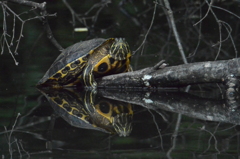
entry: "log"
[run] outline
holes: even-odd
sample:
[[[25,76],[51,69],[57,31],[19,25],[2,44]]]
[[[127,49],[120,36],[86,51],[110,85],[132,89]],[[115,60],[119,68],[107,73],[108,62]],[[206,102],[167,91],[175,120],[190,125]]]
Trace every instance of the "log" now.
[[[166,87],[178,87],[196,84],[209,83],[225,83],[229,77],[240,77],[240,67],[239,69],[240,58],[233,58],[235,59],[227,60],[215,61],[199,62],[168,67],[164,67],[165,65],[162,61],[155,66],[131,72],[124,73],[106,76],[103,77],[97,80],[98,88],[130,88],[128,89],[139,87],[151,88]]]

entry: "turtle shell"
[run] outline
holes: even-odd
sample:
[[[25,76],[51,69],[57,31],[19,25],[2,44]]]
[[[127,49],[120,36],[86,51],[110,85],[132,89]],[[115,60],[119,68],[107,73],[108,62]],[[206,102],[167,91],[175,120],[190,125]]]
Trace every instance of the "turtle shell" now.
[[[118,73],[125,72],[130,70],[130,64],[131,52],[127,53],[125,57],[121,57],[120,60],[110,55],[111,49],[119,50],[122,49],[115,45],[115,41],[119,39],[112,38],[108,39],[97,38],[77,43],[65,49],[57,58],[53,63],[49,69],[38,83],[37,85],[45,85],[54,87],[69,86],[76,85],[80,83],[82,79],[82,74],[84,69],[88,66],[92,66],[92,70],[94,78],[101,77],[106,75]],[[127,50],[129,50],[128,44],[126,43]],[[115,53],[118,55],[123,56],[119,53]]]

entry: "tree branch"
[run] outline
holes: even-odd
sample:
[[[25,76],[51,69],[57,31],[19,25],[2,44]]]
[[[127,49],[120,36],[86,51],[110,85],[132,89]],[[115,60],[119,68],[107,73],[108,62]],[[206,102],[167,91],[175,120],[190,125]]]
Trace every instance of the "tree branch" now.
[[[48,14],[46,10],[46,2],[41,3],[31,2],[33,1],[19,0],[9,0],[7,1],[23,5],[32,7],[37,8],[41,11],[41,13],[42,17],[41,15],[39,18],[43,23],[45,29],[47,33],[47,36],[55,47],[60,51],[64,50],[63,49],[62,47],[57,41],[54,37],[51,29],[48,23],[47,18]]]

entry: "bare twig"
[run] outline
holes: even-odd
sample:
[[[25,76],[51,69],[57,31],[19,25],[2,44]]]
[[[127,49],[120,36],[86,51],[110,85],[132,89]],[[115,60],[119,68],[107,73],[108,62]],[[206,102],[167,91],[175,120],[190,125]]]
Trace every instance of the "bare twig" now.
[[[74,11],[66,0],[62,0],[62,1],[69,10],[71,12],[72,18],[72,24],[74,28],[76,23],[75,18],[75,13],[76,15],[75,11]]]
[[[223,21],[218,19],[217,15],[215,13],[212,8],[216,8],[224,11],[238,18],[240,18],[240,17],[233,13],[223,8],[219,7],[213,5],[213,0],[210,1],[210,3],[206,0],[205,0],[205,4],[206,2],[208,6],[208,10],[204,17],[196,23],[193,25],[195,26],[201,22],[208,16],[209,12],[211,12],[215,19],[219,27],[219,41],[215,44],[212,45],[213,47],[217,45],[219,45],[217,55],[216,53],[215,59],[216,61],[219,56],[220,52],[223,51],[222,48],[222,43],[229,39],[229,37],[231,41],[234,48],[235,54],[236,56],[234,57],[237,57],[238,52],[236,48],[236,46],[234,42],[231,34],[232,30],[231,26],[227,23]],[[226,38],[224,39],[223,40],[222,30],[222,26],[226,29],[227,33],[228,33]]]
[[[176,145],[176,139],[178,135],[179,129],[181,122],[182,115],[180,114],[178,114],[178,116],[174,132],[173,131],[172,138],[173,138],[172,141],[172,147],[168,150],[167,155],[168,158],[171,159],[172,157],[171,156],[171,152],[175,149]]]
[[[224,26],[228,33],[227,37],[223,40],[221,41],[224,42],[226,41],[230,38],[231,41],[235,52],[235,57],[237,58],[238,57],[238,53],[235,43],[231,34],[232,30],[231,26],[227,23],[223,21],[219,20],[219,23]],[[219,42],[216,44],[212,46],[214,46],[220,44]]]
[[[28,157],[29,159],[30,157],[30,156],[29,152],[26,151],[23,146],[21,141],[19,141],[20,148],[21,148],[23,152],[25,152]]]
[[[183,49],[179,35],[176,27],[174,18],[173,13],[172,11],[168,0],[163,0],[164,3],[166,8],[168,8],[167,12],[166,10],[163,11],[167,13],[168,19],[170,22],[171,27],[173,30],[174,35],[179,49],[180,53],[182,57],[183,62],[186,64],[188,63],[184,52]]]
[[[9,44],[7,37],[11,37],[10,36],[7,32],[7,28],[6,15],[7,11],[6,10],[10,11],[11,13],[11,9],[7,7],[7,5],[5,3],[1,2],[0,3],[2,7],[3,13],[3,33],[1,37],[1,45],[2,51],[1,49],[1,54],[3,54],[5,46],[6,44],[8,51],[12,57],[15,63],[15,65],[18,65],[19,64],[17,60],[15,58],[11,50],[11,46],[13,46],[13,43],[12,42],[14,38],[14,32],[13,32],[11,41],[10,42]],[[14,22],[13,26],[15,26],[15,15],[14,18]],[[13,30],[15,29],[14,27]],[[21,19],[20,20],[21,22]]]
[[[214,138],[215,142],[214,147],[215,145],[215,149],[218,153],[219,154],[220,154],[220,150],[219,152],[217,145],[218,145],[218,142],[214,134],[208,130],[205,129],[205,127],[204,125],[201,129],[200,127],[200,130],[208,132],[211,136],[209,140],[209,148],[210,146],[210,141],[212,137]],[[207,151],[206,149],[205,151]]]
[[[206,13],[203,18],[202,18],[196,23],[193,25],[195,26],[202,22],[208,15],[212,5],[213,1],[211,0],[210,5],[209,3],[209,7]]]
[[[207,0],[204,1],[208,4],[209,8],[209,9],[213,15],[215,19],[218,24],[219,28],[219,43],[218,41],[219,45],[217,55],[216,55],[215,59],[216,61],[220,53],[222,46],[222,35],[221,28],[222,30],[222,25],[216,15],[212,9],[212,6],[213,0],[211,0],[210,4]]]
[[[18,113],[14,123],[12,126],[12,130],[11,128],[9,135],[7,132],[6,134],[7,138],[7,142],[8,142],[10,157],[11,156],[13,155],[12,144],[15,143],[16,143],[18,148],[19,148],[18,145],[17,141],[15,138],[13,142],[11,142],[12,134],[14,130],[18,119],[20,115],[20,113]],[[7,131],[8,131],[6,127],[4,126],[6,133]],[[21,153],[20,154],[21,156]]]
[[[158,134],[159,134],[160,141],[161,149],[164,150],[163,145],[163,140],[162,136],[161,131],[156,121],[156,119],[154,115],[149,108],[148,111],[151,115],[156,126]]]
[[[48,23],[47,18],[49,16],[56,16],[56,14],[48,14],[46,10],[46,2],[41,3],[31,2],[33,1],[19,0],[8,0],[8,2],[18,3],[17,4],[28,6],[33,8],[29,11],[36,9],[38,9],[42,12],[40,12],[41,16],[36,16],[25,20],[21,19],[20,15],[24,14],[17,14],[7,6],[8,5],[0,1],[0,4],[6,8],[7,8],[8,11],[10,11],[10,13],[14,15],[13,32],[13,34],[11,42],[13,41],[14,37],[14,30],[16,26],[15,25],[15,18],[16,18],[22,22],[21,29],[17,42],[17,44],[14,52],[17,53],[17,52],[21,38],[23,37],[23,29],[25,22],[35,19],[39,19],[42,21],[48,37],[55,47],[60,51],[64,50],[63,49],[62,47],[57,41],[54,37],[50,27]],[[23,12],[26,13],[28,12]],[[9,46],[11,46],[10,44]]]
[[[194,57],[198,49],[201,42],[202,35],[201,30],[202,32],[202,24],[200,21],[200,25],[198,31],[197,29],[198,35],[198,39],[197,46],[196,46],[194,51],[188,58],[192,57],[193,55]],[[201,18],[202,16],[202,10],[200,5],[200,13],[199,14]]]
[[[239,16],[228,10],[217,6],[212,5],[212,8],[216,8],[224,11],[230,14],[231,14],[239,19],[240,19],[240,16]]]
[[[109,0],[102,1],[98,3],[97,3],[90,8],[87,12],[86,11],[83,17],[82,17],[75,11],[74,10],[66,0],[62,0],[62,1],[69,10],[71,12],[72,18],[72,25],[75,26],[76,24],[76,20],[83,24],[86,27],[88,27],[86,20],[88,19],[92,20],[93,23],[97,23],[96,22],[100,13],[107,4],[111,3],[111,1]],[[86,17],[86,15],[87,15],[95,8],[99,8],[94,16]]]
[[[148,29],[146,35],[145,33],[144,39],[139,47],[134,51],[133,50],[133,55],[141,48],[146,41],[148,35],[152,27],[154,20],[156,12],[157,4],[159,3],[155,2],[154,1],[155,4],[152,18],[151,23]]]

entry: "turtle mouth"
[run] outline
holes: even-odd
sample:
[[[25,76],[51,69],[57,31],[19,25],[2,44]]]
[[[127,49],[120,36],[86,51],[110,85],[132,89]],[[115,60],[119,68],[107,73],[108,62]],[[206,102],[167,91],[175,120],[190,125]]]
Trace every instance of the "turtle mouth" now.
[[[116,60],[125,60],[127,58],[127,54],[130,53],[131,53],[129,47],[128,43],[126,42],[124,38],[115,38],[115,40],[110,49],[110,56]]]

